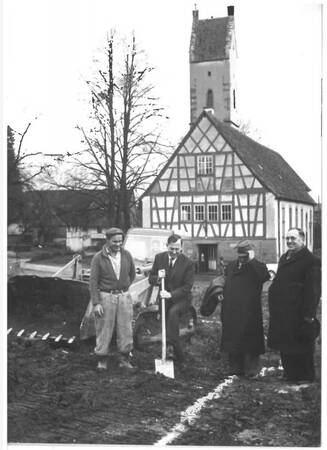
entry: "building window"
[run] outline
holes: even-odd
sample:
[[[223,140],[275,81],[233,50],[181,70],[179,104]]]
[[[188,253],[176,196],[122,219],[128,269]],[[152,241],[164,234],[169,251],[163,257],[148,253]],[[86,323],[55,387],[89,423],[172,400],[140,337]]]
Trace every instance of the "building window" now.
[[[211,71],[208,71],[208,76],[211,77]]]
[[[212,205],[208,205],[208,221],[211,222],[217,222],[218,220],[218,205],[214,205],[216,204]]]
[[[207,96],[206,105],[207,108],[213,108],[214,103],[213,98],[213,92],[210,88],[207,92]]]
[[[194,220],[198,222],[201,221],[201,222],[204,221],[204,205],[200,205],[200,204],[198,205],[194,205]]]
[[[221,221],[228,222],[232,221],[232,204],[222,204],[221,207]]]
[[[233,108],[236,109],[236,96],[235,89],[233,89]]]
[[[97,226],[97,233],[101,234],[102,232],[102,227],[101,226]]]
[[[211,155],[207,155],[205,156],[199,156],[198,159],[198,174],[201,175],[206,175],[213,174],[213,156]]]
[[[191,205],[181,205],[181,220],[184,221],[191,221]]]

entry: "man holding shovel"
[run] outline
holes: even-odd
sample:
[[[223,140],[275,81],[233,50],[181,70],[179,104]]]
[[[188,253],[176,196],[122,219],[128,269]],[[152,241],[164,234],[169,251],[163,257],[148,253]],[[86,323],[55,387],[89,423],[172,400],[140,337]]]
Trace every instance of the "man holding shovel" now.
[[[182,241],[180,235],[173,234],[168,237],[167,244],[167,251],[157,254],[154,261],[152,268],[149,274],[149,283],[152,285],[161,285],[161,279],[160,275],[164,272],[164,289],[161,289],[160,296],[165,299],[166,321],[166,332],[168,347],[167,356],[181,362],[185,359],[180,343],[179,336],[179,322],[180,316],[188,310],[191,304],[191,300],[192,296],[191,291],[194,280],[194,266],[191,260],[187,256],[182,253]]]

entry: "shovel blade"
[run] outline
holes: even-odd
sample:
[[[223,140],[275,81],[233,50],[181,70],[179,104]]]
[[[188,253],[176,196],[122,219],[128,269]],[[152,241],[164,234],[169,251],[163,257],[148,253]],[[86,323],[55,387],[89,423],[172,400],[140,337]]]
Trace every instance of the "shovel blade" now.
[[[167,377],[172,378],[174,378],[174,365],[173,361],[169,360],[157,359],[155,359],[155,371],[156,373],[160,373]]]

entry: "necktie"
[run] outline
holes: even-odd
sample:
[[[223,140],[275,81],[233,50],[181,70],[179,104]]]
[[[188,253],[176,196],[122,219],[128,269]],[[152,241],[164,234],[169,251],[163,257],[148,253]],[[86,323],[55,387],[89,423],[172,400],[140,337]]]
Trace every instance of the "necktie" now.
[[[171,274],[173,266],[171,258],[169,258],[168,268],[166,276],[166,291],[167,289],[170,293],[171,287]]]
[[[173,266],[173,263],[172,258],[169,258],[169,264],[168,266],[167,277],[169,281],[171,274]]]

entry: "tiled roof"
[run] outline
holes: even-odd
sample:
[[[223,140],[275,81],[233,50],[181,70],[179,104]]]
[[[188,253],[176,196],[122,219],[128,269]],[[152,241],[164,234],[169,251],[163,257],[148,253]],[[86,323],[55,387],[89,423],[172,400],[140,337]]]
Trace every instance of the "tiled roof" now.
[[[228,50],[229,38],[229,27],[233,20],[233,17],[225,17],[221,18],[217,18],[201,20],[196,21],[193,25],[190,52],[190,62],[210,61],[226,59],[228,56],[226,50]]]
[[[51,215],[51,223],[55,226],[107,226],[106,214],[101,206],[106,202],[106,192],[101,190],[96,191],[50,190],[35,190],[25,192],[24,194],[26,201],[33,205],[36,211],[40,208],[47,208]]]
[[[293,201],[311,204],[315,204],[315,202],[309,194],[310,189],[280,154],[258,143],[231,126],[218,120],[210,114],[203,112],[197,122],[198,124],[204,115],[212,122],[222,136],[245,164],[252,172],[262,184],[278,198]]]

